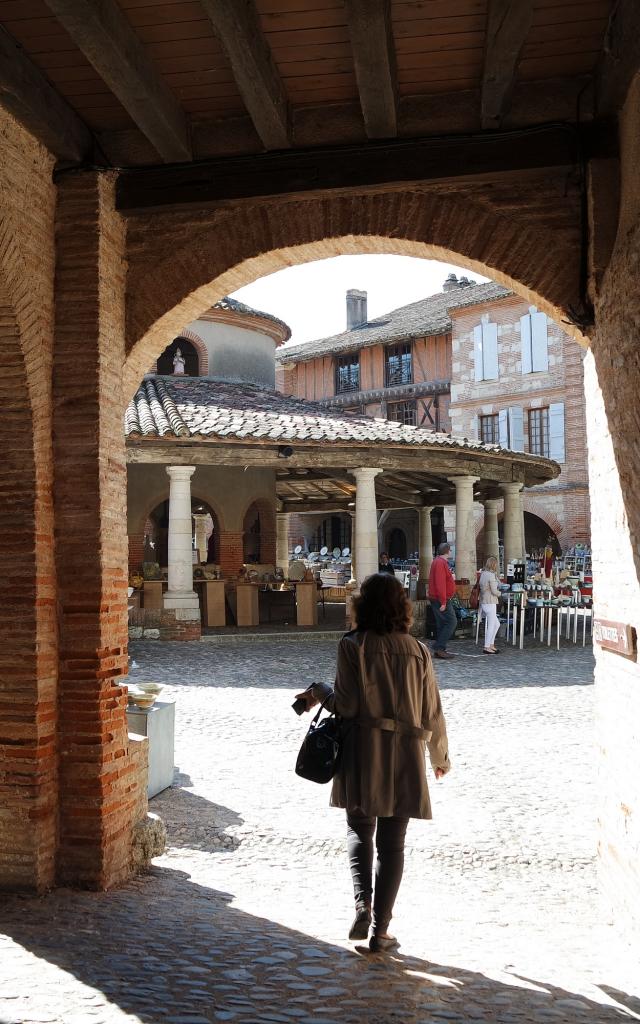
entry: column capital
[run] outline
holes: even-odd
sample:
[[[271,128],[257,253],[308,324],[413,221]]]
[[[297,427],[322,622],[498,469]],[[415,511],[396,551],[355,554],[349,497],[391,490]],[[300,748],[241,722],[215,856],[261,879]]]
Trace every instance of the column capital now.
[[[497,508],[500,503],[502,499],[496,498],[487,498],[482,501],[482,503],[486,509],[492,510]]]
[[[448,477],[449,481],[453,483],[456,487],[459,485],[468,484],[472,485],[477,482],[481,479],[481,477],[472,475],[458,475]]]
[[[361,480],[372,479],[383,471],[381,468],[360,467],[362,468],[358,468],[349,470],[350,474],[356,477],[356,481]]]
[[[166,466],[165,468],[167,473],[171,479],[189,481],[196,468],[195,466],[181,466]]]
[[[419,506],[419,512],[422,513],[428,513],[430,514],[436,506],[429,506],[425,505],[423,506]]]
[[[514,482],[510,482],[500,483],[499,485],[501,489],[506,494],[512,495],[518,493],[523,490],[524,486],[523,482],[512,481]]]

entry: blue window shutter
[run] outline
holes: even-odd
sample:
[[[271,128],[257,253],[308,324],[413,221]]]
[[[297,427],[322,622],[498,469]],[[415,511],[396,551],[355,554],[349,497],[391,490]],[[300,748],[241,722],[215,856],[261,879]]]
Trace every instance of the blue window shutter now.
[[[504,409],[499,411],[498,417],[499,435],[499,443],[501,447],[509,448],[508,410]]]
[[[532,336],[531,325],[532,321],[530,313],[520,317],[521,333],[521,351],[522,373],[527,374],[532,372]]]
[[[498,380],[498,328],[496,323],[485,323],[482,325],[483,339],[482,343],[483,355],[484,380]]]
[[[477,325],[474,329],[473,335],[474,341],[474,353],[475,375],[475,381],[481,381],[484,379],[483,370],[483,332],[482,325]]]
[[[510,449],[514,451],[524,452],[524,419],[522,407],[512,407],[508,409]]]
[[[564,403],[554,403],[549,405],[549,457],[559,463],[565,463],[565,428]]]
[[[546,372],[548,369],[548,323],[546,314],[537,311],[531,314],[531,348],[532,368],[533,372]]]

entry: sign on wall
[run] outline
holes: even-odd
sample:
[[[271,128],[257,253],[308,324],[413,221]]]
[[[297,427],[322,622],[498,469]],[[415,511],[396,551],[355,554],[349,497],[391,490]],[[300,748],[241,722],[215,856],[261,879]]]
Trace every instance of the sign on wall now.
[[[628,624],[600,619],[594,619],[593,635],[595,640],[601,648],[621,654],[627,657],[635,657],[637,644],[636,632],[634,628]]]

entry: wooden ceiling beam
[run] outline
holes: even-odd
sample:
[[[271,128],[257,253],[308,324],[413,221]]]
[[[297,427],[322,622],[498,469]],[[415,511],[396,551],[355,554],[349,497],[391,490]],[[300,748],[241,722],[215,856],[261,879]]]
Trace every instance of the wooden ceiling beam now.
[[[519,59],[532,23],[533,11],[533,0],[490,0],[487,21],[485,57],[481,96],[481,124],[483,129],[494,129],[500,127],[508,109],[514,87]]]
[[[391,138],[397,136],[397,111],[395,49],[391,21],[390,0],[377,0],[376,4],[368,0],[345,0],[348,27],[352,48],[361,107],[367,136],[372,139]]]
[[[158,73],[152,61],[127,18],[115,0],[45,0],[46,4],[109,88],[119,100],[162,159],[167,162],[179,162],[192,160],[192,152],[186,115],[172,92]]]
[[[330,191],[364,192],[397,187],[469,183],[479,184],[498,179],[510,172],[522,173],[543,168],[571,168],[577,165],[581,143],[586,156],[611,155],[611,139],[586,126],[580,132],[567,125],[550,125],[513,136],[509,133],[370,142],[361,145],[211,159],[186,167],[134,168],[121,171],[117,184],[117,205],[120,210],[128,212],[189,206],[200,208],[226,201],[311,194],[322,195]]]
[[[91,157],[93,142],[91,133],[87,126],[26,55],[23,49],[4,28],[0,25],[0,103],[18,122],[60,160],[72,163],[80,163]]]
[[[261,26],[258,14],[253,0],[201,0],[202,5],[229,59],[236,84],[259,137],[267,150],[287,149],[291,144],[290,122],[288,104],[283,85]]]

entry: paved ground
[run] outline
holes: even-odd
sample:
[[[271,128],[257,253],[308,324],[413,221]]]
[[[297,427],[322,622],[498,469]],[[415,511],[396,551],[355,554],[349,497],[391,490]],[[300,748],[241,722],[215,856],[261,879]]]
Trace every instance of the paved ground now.
[[[151,804],[168,824],[169,848],[148,875],[109,895],[59,891],[41,901],[7,900],[0,915],[0,1023],[96,1024],[129,1021],[177,1024],[296,1022],[303,1024],[414,1022],[605,1022],[640,1018],[640,972],[634,956],[599,912],[593,852],[595,774],[590,651],[569,646],[557,653],[534,643],[523,653],[509,649],[498,658],[479,657],[471,644],[457,645],[462,657],[438,666],[455,770],[433,788],[435,821],[410,825],[407,867],[392,927],[403,943],[396,956],[364,956],[344,941],[352,912],[342,813],[328,807],[328,789],[298,780],[291,770],[305,725],[290,709],[293,691],[310,680],[332,677],[335,641],[305,637],[293,642],[260,639],[254,643],[132,644],[133,678],[166,681],[165,695],[177,699],[176,785]]]

